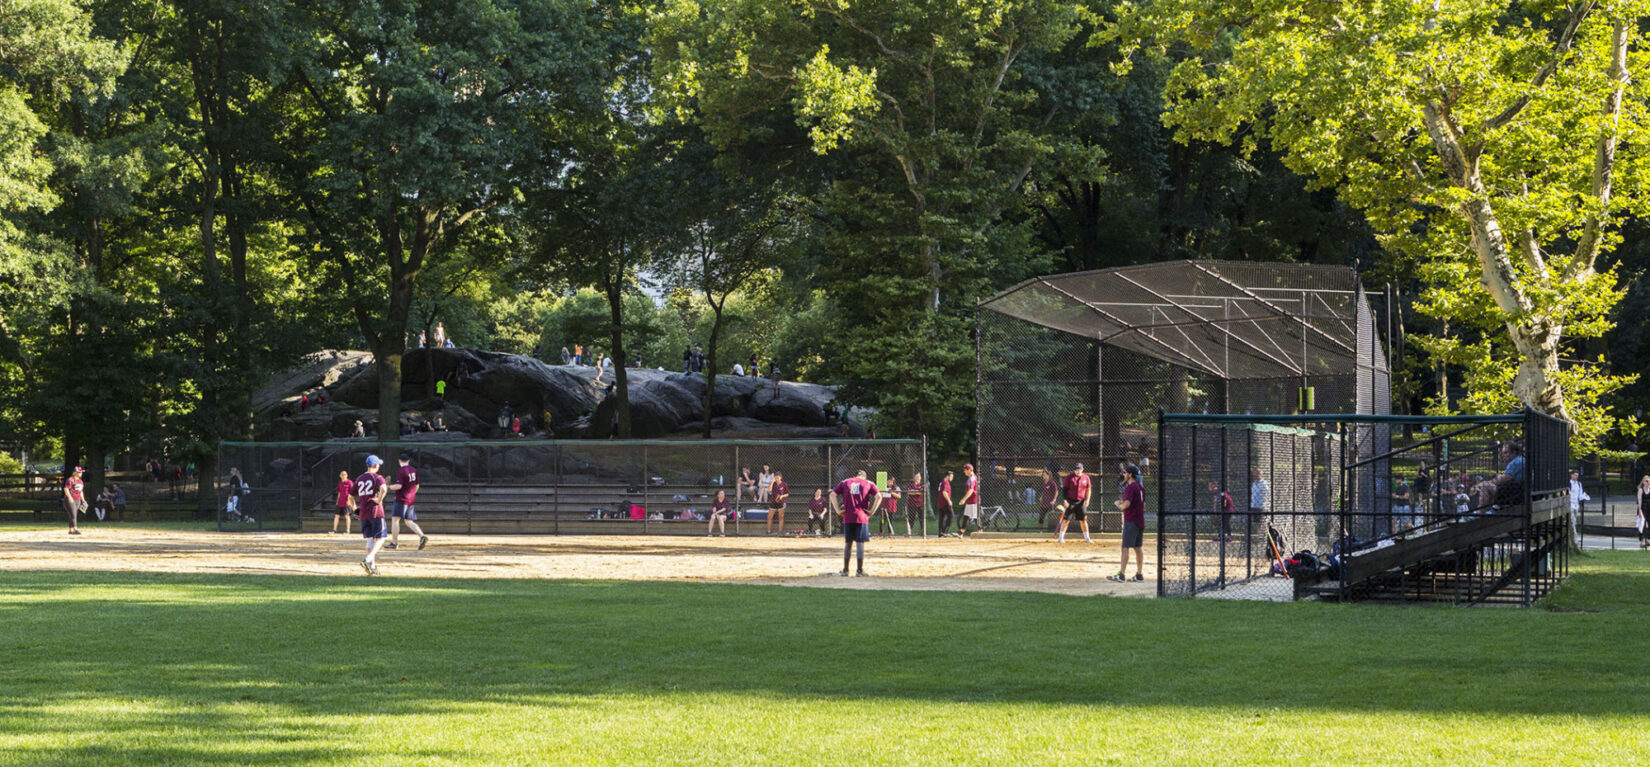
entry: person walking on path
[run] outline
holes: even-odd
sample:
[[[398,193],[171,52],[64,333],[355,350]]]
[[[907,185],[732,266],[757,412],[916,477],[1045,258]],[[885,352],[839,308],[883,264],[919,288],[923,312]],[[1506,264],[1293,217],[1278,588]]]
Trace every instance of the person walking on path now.
[[[869,541],[869,516],[876,512],[881,499],[875,484],[869,481],[864,470],[859,470],[854,476],[840,482],[832,491],[831,502],[833,509],[842,516],[845,543],[843,565],[839,575],[846,578],[849,574],[849,564],[857,545],[858,563],[856,575],[862,577],[866,575],[864,567],[864,544]]]
[[[396,493],[394,505],[391,510],[391,539],[386,547],[397,550],[400,526],[404,521],[413,533],[419,536],[418,550],[425,549],[428,539],[416,522],[415,499],[419,486],[418,471],[410,465],[410,458],[402,454],[398,459],[399,468],[394,483],[388,487]]]
[[[719,529],[721,536],[725,537],[725,523],[730,513],[730,505],[724,489],[718,489],[711,505],[710,513],[708,517],[707,536],[715,535]]]
[[[361,564],[368,575],[376,575],[376,555],[385,543],[385,524],[383,502],[388,489],[388,482],[378,473],[383,461],[375,455],[369,455],[366,460],[366,471],[357,477],[353,486],[361,524],[361,533],[366,542],[366,555]]]
[[[337,534],[339,521],[342,520],[344,524],[344,533],[349,535],[351,514],[355,509],[356,504],[353,489],[353,484],[345,470],[340,470],[339,475],[339,481],[336,488],[336,505],[331,534]]]
[[[769,507],[767,519],[767,534],[772,535],[777,521],[777,527],[780,534],[784,535],[784,525],[785,505],[790,493],[790,487],[784,480],[783,471],[775,471],[769,493]]]
[[[829,512],[827,499],[823,488],[815,488],[814,493],[809,503],[808,510],[808,522],[807,533],[821,536],[829,535]],[[815,528],[817,522],[817,533]]]
[[[1092,493],[1092,479],[1084,472],[1084,465],[1080,462],[1075,465],[1073,473],[1064,479],[1063,485],[1067,507],[1061,518],[1056,540],[1063,544],[1066,530],[1070,522],[1077,521],[1085,543],[1093,543],[1086,520],[1086,512]]]
[[[968,525],[971,520],[977,527],[980,520],[980,504],[979,481],[972,464],[965,464],[963,468],[965,479],[963,494],[961,501],[962,515],[959,519],[959,534],[968,534]]]
[[[953,520],[952,480],[955,474],[948,470],[944,475],[940,484],[936,499],[937,520],[938,536],[943,537],[951,534],[949,530]]]
[[[1120,571],[1107,579],[1119,582],[1125,580],[1128,558],[1132,549],[1136,560],[1136,572],[1132,581],[1143,581],[1143,564],[1144,492],[1140,479],[1140,469],[1130,463],[1124,467],[1125,484],[1121,498],[1114,503],[1124,514],[1123,534],[1120,547]]]
[[[70,524],[69,533],[73,535],[81,534],[78,528],[78,516],[86,511],[87,505],[84,494],[83,467],[76,466],[63,483],[63,506],[68,516]]]

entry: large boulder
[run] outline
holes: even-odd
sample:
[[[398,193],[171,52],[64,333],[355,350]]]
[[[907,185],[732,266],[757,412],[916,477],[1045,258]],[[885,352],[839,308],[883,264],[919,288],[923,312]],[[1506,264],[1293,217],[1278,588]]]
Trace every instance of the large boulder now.
[[[530,357],[465,349],[413,349],[403,356],[401,424],[416,428],[440,415],[449,431],[481,437],[502,436],[496,420],[506,404],[521,418],[528,436],[609,437],[617,404],[610,370],[598,381],[595,367],[551,365]],[[367,352],[325,351],[309,355],[300,365],[276,375],[251,398],[258,420],[257,438],[267,440],[316,440],[350,437],[358,419],[370,435],[379,434],[376,367]],[[713,430],[740,436],[843,436],[840,426],[826,424],[825,406],[836,397],[833,387],[785,381],[776,389],[770,379],[718,375],[711,407]],[[631,369],[626,371],[634,437],[658,437],[690,434],[702,428],[706,378],[661,370]],[[434,381],[447,380],[445,399],[436,398]],[[323,388],[329,397],[325,405],[312,404]],[[299,407],[306,394],[311,405]]]

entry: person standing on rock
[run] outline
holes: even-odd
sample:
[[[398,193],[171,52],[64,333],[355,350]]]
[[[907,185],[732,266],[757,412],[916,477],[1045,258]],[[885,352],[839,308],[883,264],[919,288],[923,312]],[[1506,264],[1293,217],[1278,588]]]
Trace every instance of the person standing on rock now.
[[[776,397],[780,393],[781,375],[780,369],[775,362],[770,361],[769,376],[773,383],[773,393]]]
[[[433,348],[444,348],[446,345],[446,334],[443,323],[437,322],[434,329],[433,338]]]

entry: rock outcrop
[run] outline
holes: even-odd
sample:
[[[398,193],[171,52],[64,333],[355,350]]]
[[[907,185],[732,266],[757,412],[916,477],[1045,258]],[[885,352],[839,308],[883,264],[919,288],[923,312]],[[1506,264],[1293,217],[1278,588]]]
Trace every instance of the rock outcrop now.
[[[416,429],[439,420],[449,431],[476,437],[500,436],[497,417],[506,406],[523,419],[523,431],[532,436],[567,438],[609,437],[617,414],[610,370],[598,383],[594,367],[551,365],[529,357],[463,349],[415,349],[403,357],[403,405],[399,429]],[[302,364],[278,374],[251,398],[260,425],[256,437],[265,440],[314,440],[350,437],[358,420],[369,435],[378,433],[377,379],[370,353],[325,350],[311,355]],[[834,387],[785,381],[776,388],[771,380],[747,377],[718,376],[712,403],[713,430],[728,436],[813,438],[863,435],[863,430],[827,423],[826,407],[835,397]],[[705,377],[658,370],[630,369],[628,389],[634,437],[651,438],[690,434],[702,428]],[[445,399],[436,397],[434,381],[446,380]],[[316,404],[324,390],[327,403]]]

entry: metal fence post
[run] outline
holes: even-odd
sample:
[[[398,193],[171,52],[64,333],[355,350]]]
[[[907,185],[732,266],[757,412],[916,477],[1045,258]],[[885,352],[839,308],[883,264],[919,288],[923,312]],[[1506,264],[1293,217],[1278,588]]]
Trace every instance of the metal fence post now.
[[[1165,576],[1165,537],[1166,531],[1165,518],[1165,484],[1161,479],[1158,483],[1158,518],[1156,547],[1157,551],[1157,594],[1160,598],[1166,595]],[[1158,446],[1161,451],[1165,445],[1164,439],[1165,431],[1164,410],[1159,407],[1157,417]],[[1104,438],[1104,432],[1102,428],[1102,441]],[[1119,568],[1126,566],[1126,561]]]
[[[919,489],[923,512],[921,523],[923,539],[927,537],[927,524],[930,505],[930,499],[927,491],[933,482],[929,473],[927,460],[928,452],[928,441],[925,433],[922,438],[920,462],[922,467],[921,471],[923,480]]]

